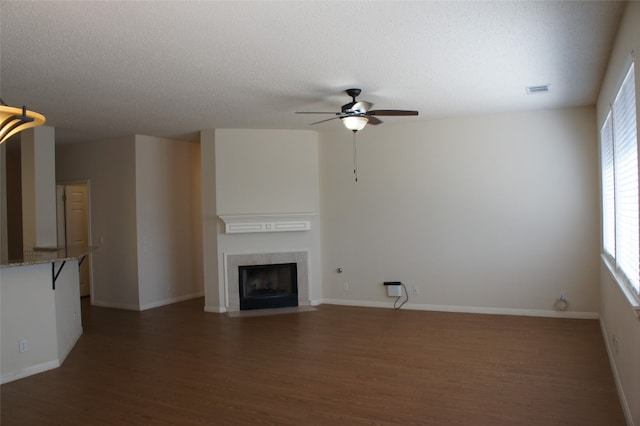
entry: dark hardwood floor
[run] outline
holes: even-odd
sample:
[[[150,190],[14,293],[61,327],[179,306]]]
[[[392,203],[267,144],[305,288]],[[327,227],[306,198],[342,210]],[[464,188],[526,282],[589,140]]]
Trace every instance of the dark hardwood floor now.
[[[625,425],[616,391],[598,321],[446,313],[321,305],[317,311],[259,317],[231,317],[203,312],[203,298],[141,312],[91,307],[83,303],[83,336],[60,368],[1,386],[1,425],[451,425]]]

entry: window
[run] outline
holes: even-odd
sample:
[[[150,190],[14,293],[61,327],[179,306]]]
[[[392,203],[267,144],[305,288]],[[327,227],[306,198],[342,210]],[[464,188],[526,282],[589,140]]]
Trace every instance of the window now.
[[[638,156],[634,64],[631,63],[600,132],[603,209],[603,251],[614,261],[616,270],[636,295],[640,295],[640,234]]]

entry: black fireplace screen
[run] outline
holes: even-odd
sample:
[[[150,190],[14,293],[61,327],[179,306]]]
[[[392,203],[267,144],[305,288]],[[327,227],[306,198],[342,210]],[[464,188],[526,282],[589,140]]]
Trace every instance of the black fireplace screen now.
[[[241,310],[274,308],[298,306],[297,285],[297,263],[285,263],[280,264],[239,266],[239,280],[240,308]]]

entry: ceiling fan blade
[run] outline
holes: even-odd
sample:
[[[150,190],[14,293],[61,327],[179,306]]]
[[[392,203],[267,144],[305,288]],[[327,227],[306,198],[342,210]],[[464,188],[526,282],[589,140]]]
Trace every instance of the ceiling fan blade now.
[[[339,117],[333,117],[328,119],[327,119],[311,123],[308,125],[314,125],[322,123],[336,119],[341,118]]]
[[[367,112],[367,115],[390,116],[414,116],[418,115],[418,111],[406,110],[373,110]]]
[[[367,124],[374,125],[378,125],[384,123],[377,116],[417,116],[419,111],[409,110],[387,109],[370,110],[374,104],[367,101],[359,101],[355,98],[361,93],[361,89],[346,89],[347,95],[351,96],[352,101],[341,106],[341,110],[337,112],[317,111],[319,112],[304,111],[296,112],[296,114],[318,114],[335,115],[333,117],[308,124],[314,125],[337,119],[356,118],[358,117],[367,119]],[[350,125],[354,123],[347,123]]]
[[[366,114],[366,115],[368,119],[368,123],[366,124],[373,125],[377,125],[382,123],[384,122],[376,117]]]
[[[367,112],[373,105],[372,103],[365,101],[357,101],[352,107],[353,110],[357,110],[361,112]]]
[[[330,114],[337,115],[341,113],[331,112],[295,112],[295,114]]]

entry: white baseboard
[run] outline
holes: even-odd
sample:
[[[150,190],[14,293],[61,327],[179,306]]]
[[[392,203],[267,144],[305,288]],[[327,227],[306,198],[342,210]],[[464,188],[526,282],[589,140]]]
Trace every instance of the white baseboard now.
[[[613,351],[610,344],[610,340],[604,323],[601,319],[600,324],[611,368],[620,401],[626,420],[628,426],[634,426],[633,418],[631,412],[622,384],[618,371]]]
[[[227,311],[228,310],[224,307],[208,306],[205,305],[204,310],[205,312],[214,313],[226,313]]]
[[[445,305],[419,304],[407,303],[400,309],[448,312],[485,314],[544,317],[582,319],[600,319],[599,313],[595,312],[566,311],[544,310],[535,310],[503,308]],[[327,304],[349,306],[381,308],[393,308],[393,302],[382,302],[362,301],[342,299],[322,299],[321,304]]]
[[[28,367],[20,371],[3,374],[0,378],[0,384],[4,384],[40,373],[53,369],[57,368],[62,364],[57,360],[53,360],[44,363]]]
[[[321,299],[319,303],[320,305],[325,304],[347,306],[363,307],[380,308],[393,308],[393,303],[378,302],[366,301],[350,300],[344,299]]]
[[[139,310],[142,311],[167,305],[197,298],[204,296],[204,292],[203,291],[181,296],[176,297],[162,300],[142,305]]]
[[[92,305],[102,307],[138,311],[142,311],[188,300],[204,296],[204,291],[162,300],[142,305],[137,305],[114,303],[95,300],[92,301]]]
[[[107,302],[96,300],[94,300],[90,303],[94,306],[109,308],[112,308],[128,310],[139,311],[139,306],[137,305],[124,304]]]

